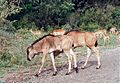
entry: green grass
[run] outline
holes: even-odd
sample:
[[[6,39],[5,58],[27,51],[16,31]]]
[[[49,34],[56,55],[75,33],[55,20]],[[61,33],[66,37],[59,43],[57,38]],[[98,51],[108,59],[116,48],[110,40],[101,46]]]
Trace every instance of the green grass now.
[[[2,77],[9,72],[13,72],[17,71],[22,68],[22,69],[26,69],[28,67],[33,67],[33,70],[36,70],[36,65],[40,64],[41,59],[42,55],[41,53],[40,55],[35,57],[31,62],[27,61],[26,54],[26,50],[27,46],[31,44],[32,42],[46,34],[48,33],[45,33],[40,36],[35,36],[27,30],[22,30],[22,29],[20,30],[13,34],[14,33],[5,32],[7,31],[0,30],[0,45],[1,43],[0,50],[0,77]],[[110,35],[111,39],[110,40],[110,45],[109,45],[106,47],[103,46],[103,41],[102,39],[98,42],[100,46],[100,48],[107,49],[105,48],[109,49],[117,47],[119,45],[116,45],[116,37],[114,35]],[[66,56],[61,56],[56,58],[56,62],[57,66],[59,66],[65,62],[67,58]],[[78,48],[74,50],[78,52],[81,54],[81,55],[85,53],[86,49],[84,46],[83,48]],[[47,59],[47,63],[45,63],[45,68],[50,67],[52,67],[50,59],[50,57]]]

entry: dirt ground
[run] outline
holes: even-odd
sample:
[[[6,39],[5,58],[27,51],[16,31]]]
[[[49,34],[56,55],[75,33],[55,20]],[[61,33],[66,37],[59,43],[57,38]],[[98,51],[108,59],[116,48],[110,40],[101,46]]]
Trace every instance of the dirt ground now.
[[[100,69],[96,69],[97,62],[95,61],[97,61],[95,56],[93,54],[91,57],[87,65],[86,69],[83,70],[79,68],[83,65],[85,58],[85,56],[80,56],[79,61],[78,59],[79,73],[77,73],[74,71],[69,75],[65,75],[65,74],[67,71],[67,65],[62,66],[56,69],[58,69],[58,74],[56,76],[52,76],[53,70],[51,69],[47,70],[42,73],[41,74],[39,77],[35,77],[33,72],[15,72],[7,74],[5,77],[1,78],[0,79],[1,80],[0,83],[2,82],[9,83],[120,83],[120,76],[119,78],[120,72],[119,74],[120,70],[120,47],[116,47],[118,48],[110,49],[102,49],[100,50],[101,54],[101,59],[102,65]]]

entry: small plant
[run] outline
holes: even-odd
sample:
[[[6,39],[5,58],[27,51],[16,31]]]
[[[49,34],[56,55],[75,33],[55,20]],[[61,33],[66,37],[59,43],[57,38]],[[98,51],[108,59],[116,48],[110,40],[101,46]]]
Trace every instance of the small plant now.
[[[5,67],[9,66],[9,64],[11,60],[12,55],[7,51],[9,50],[4,50],[6,51],[0,52],[1,57],[0,55],[0,65],[1,67]]]
[[[62,26],[63,29],[68,30],[72,29],[72,27],[68,24],[66,24]]]

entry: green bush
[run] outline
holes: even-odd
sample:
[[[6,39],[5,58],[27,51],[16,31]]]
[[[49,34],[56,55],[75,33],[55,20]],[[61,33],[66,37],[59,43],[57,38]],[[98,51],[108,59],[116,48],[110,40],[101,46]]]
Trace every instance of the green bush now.
[[[90,23],[83,29],[89,31],[94,31],[98,29],[99,27],[100,26],[96,23]]]
[[[2,51],[4,52],[0,52],[0,56],[1,54],[0,59],[0,67],[6,67],[10,65],[10,63],[12,55],[7,51]]]
[[[66,24],[62,26],[63,29],[68,30],[72,29],[72,27],[68,24]]]
[[[117,26],[118,30],[120,26],[120,7],[116,7],[116,8],[112,13],[111,18],[114,25]]]
[[[14,22],[13,25],[14,25],[16,30],[23,29],[33,29],[37,28],[34,22],[33,22],[29,20],[28,21],[28,16],[27,15],[25,16],[18,21]]]

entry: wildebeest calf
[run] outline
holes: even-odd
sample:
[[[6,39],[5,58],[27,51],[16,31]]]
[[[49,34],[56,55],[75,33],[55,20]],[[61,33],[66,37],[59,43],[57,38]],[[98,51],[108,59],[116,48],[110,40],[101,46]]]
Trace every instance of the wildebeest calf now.
[[[71,71],[71,64],[72,56],[74,56],[74,67],[76,70],[77,73],[78,71],[76,60],[76,56],[72,49],[73,41],[71,37],[71,36],[64,35],[60,36],[47,35],[37,40],[27,48],[27,58],[30,62],[32,58],[34,58],[35,55],[41,53],[43,53],[42,62],[42,64],[39,70],[38,74],[35,74],[38,76],[41,72],[41,70],[44,64],[46,56],[47,56],[49,53],[52,61],[52,62],[54,70],[53,76],[54,75],[56,75],[57,74],[57,70],[55,64],[54,55],[54,51],[58,51],[56,50],[62,51],[67,55],[69,64],[68,72],[65,74],[69,74]]]

